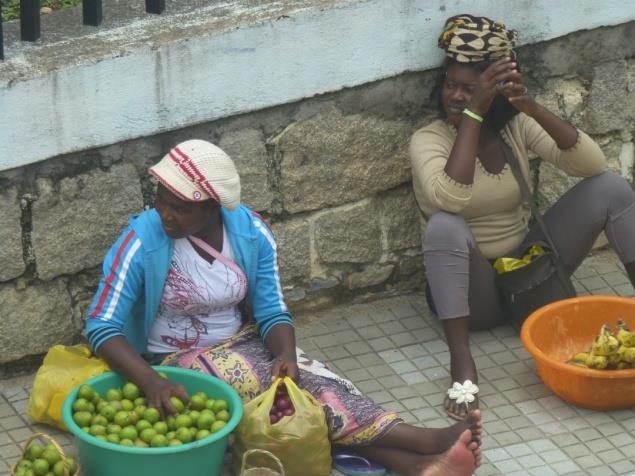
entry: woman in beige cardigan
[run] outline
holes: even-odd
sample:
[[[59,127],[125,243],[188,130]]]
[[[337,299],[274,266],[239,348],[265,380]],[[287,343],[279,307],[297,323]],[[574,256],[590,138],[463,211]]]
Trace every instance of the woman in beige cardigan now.
[[[461,15],[449,19],[438,43],[448,54],[435,90],[441,118],[414,133],[411,141],[410,152],[415,193],[419,206],[428,220],[423,245],[428,285],[427,294],[429,305],[441,321],[450,351],[453,389],[448,390],[444,403],[445,410],[452,418],[463,419],[470,409],[478,407],[477,371],[469,348],[468,329],[485,330],[504,322],[506,313],[501,307],[494,281],[495,272],[491,264],[498,257],[522,254],[527,244],[542,238],[540,231],[529,225],[519,186],[504,158],[502,140],[508,144],[519,161],[524,177],[529,178],[529,150],[572,176],[585,177],[545,213],[545,222],[568,272],[572,274],[588,253],[600,232],[605,231],[610,243],[625,265],[631,283],[635,283],[635,194],[626,180],[607,170],[606,159],[597,144],[587,135],[556,116],[534,100],[524,84],[513,50],[516,32],[486,18]]]

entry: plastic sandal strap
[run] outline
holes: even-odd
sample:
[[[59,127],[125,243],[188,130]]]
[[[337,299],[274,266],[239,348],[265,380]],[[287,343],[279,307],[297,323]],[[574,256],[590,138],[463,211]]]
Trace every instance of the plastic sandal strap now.
[[[346,460],[355,460],[360,461],[367,465],[368,469],[372,469],[372,465],[369,460],[361,456],[357,455],[341,453],[337,453],[332,455],[332,459],[335,460],[345,461]]]

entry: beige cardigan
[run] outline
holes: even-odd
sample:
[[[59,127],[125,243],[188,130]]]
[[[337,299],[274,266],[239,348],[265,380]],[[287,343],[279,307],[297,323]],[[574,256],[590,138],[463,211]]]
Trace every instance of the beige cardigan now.
[[[529,215],[522,201],[520,189],[508,165],[498,174],[488,173],[477,158],[473,184],[467,185],[456,182],[445,173],[444,169],[457,134],[456,129],[445,121],[437,120],[414,133],[410,143],[410,155],[415,196],[422,211],[427,217],[440,210],[461,214],[467,221],[484,256],[491,259],[507,255],[520,244],[526,234]],[[588,177],[601,173],[607,166],[605,156],[597,144],[582,131],[578,131],[578,143],[566,150],[560,150],[554,141],[536,121],[520,112],[505,126],[503,136],[518,159],[525,178],[529,178],[529,150],[574,177]]]

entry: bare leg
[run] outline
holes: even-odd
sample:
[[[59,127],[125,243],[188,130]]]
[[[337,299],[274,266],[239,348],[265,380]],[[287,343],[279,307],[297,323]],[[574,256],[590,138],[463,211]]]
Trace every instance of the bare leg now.
[[[495,284],[495,271],[489,262],[482,254],[468,225],[460,215],[438,212],[429,219],[424,240],[424,253],[431,303],[443,327],[451,358],[450,374],[452,379],[450,385],[454,382],[462,383],[467,379],[477,384],[478,378],[475,363],[470,351],[468,330],[486,330],[501,324],[505,319],[504,312],[500,305],[498,291]],[[449,415],[460,420],[467,415],[468,409],[464,404],[458,408],[455,401],[445,398],[444,406]],[[478,408],[478,399],[468,405],[470,409]]]
[[[478,374],[476,368],[475,363],[471,354],[469,343],[469,317],[460,317],[452,319],[445,319],[441,321],[450,352],[451,364],[450,372],[452,381],[462,383],[468,379],[474,383],[478,383]],[[453,400],[449,400],[446,396],[446,401],[445,405],[446,409],[457,415],[462,415],[468,413],[465,405],[459,405]],[[478,408],[478,396],[476,400],[469,405],[471,409]]]
[[[463,421],[446,428],[424,428],[416,427],[404,423],[396,425],[384,435],[375,441],[374,445],[412,451],[423,455],[438,454],[447,451],[457,440],[460,435],[466,430],[470,430],[471,435],[471,439],[479,445],[482,439],[483,429],[480,410],[475,410]]]

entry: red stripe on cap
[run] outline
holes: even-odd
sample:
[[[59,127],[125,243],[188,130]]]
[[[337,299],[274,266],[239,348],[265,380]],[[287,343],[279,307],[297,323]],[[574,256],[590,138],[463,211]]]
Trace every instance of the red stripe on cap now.
[[[149,170],[149,173],[155,177],[159,182],[167,188],[174,194],[184,201],[191,202],[196,202],[191,197],[187,197],[173,187],[167,180],[160,176],[157,172],[153,170]]]
[[[120,260],[124,250],[134,235],[135,234],[132,229],[125,238],[119,248],[117,252],[111,268],[111,272],[105,282],[105,285],[97,305],[89,317],[94,318],[98,315],[102,308],[110,291],[112,283],[114,280],[116,275],[116,271],[119,265]]]
[[[185,167],[184,168],[183,160],[173,154],[173,153],[172,149],[169,153],[170,157],[181,170],[186,173],[186,174],[194,184],[198,182],[198,180],[190,170]]]
[[[220,204],[220,198],[212,185],[205,177],[200,171],[190,157],[188,156],[177,147],[174,147],[173,151],[175,151],[182,157],[184,162],[191,168],[191,170],[197,174],[199,178],[198,179],[193,179],[195,183],[200,185]],[[190,173],[185,169],[183,162],[177,162],[186,173],[191,177]]]

